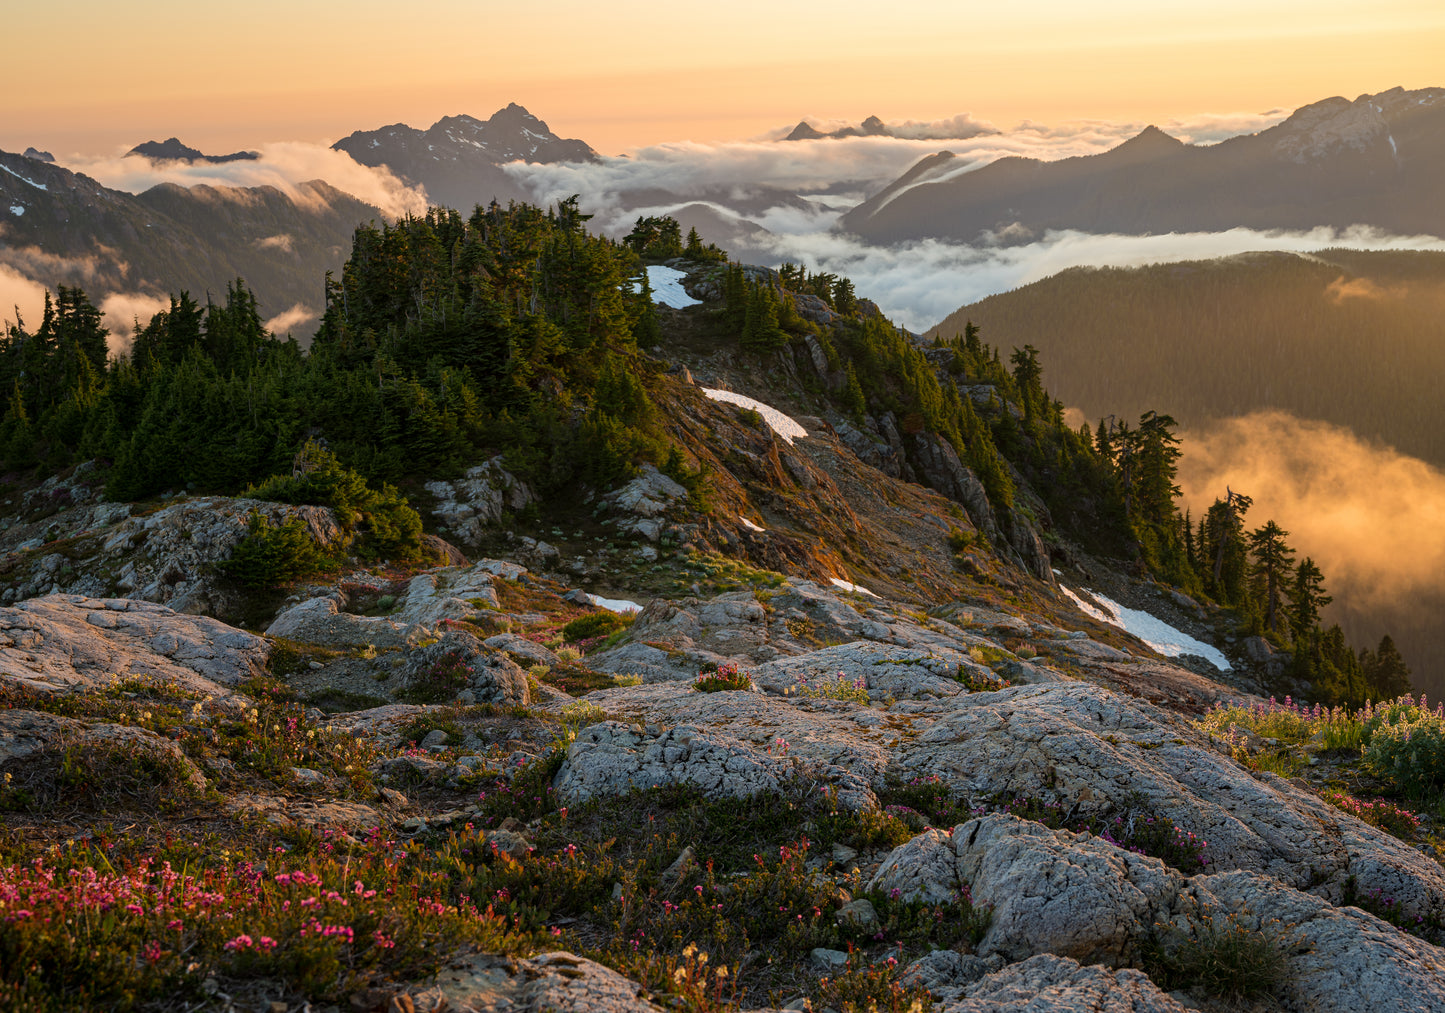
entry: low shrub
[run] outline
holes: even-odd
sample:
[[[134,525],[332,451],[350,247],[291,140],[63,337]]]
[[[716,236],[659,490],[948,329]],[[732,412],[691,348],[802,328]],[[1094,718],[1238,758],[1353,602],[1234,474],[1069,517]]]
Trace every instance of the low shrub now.
[[[130,862],[87,847],[0,868],[0,897],[5,897],[6,922],[0,936],[0,1008],[36,1010],[168,1008],[179,1002],[198,1007],[207,1001],[202,986],[212,976],[231,980],[233,993],[250,982],[336,1004],[376,983],[435,974],[447,954],[466,944],[505,953],[525,952],[539,946],[546,935],[520,929],[512,919],[455,896],[444,867],[396,858],[396,843],[374,835],[365,844],[348,849],[326,834],[315,854],[305,859],[272,857],[265,863],[198,856],[180,869],[149,855]]]
[[[1271,999],[1291,975],[1287,941],[1283,930],[1273,923],[1257,929],[1248,927],[1231,914],[1222,918],[1215,916],[1194,916],[1189,933],[1176,930],[1153,934],[1144,947],[1143,962],[1145,972],[1165,991],[1185,990],[1236,1004]]]
[[[1156,858],[1188,875],[1199,873],[1210,863],[1205,840],[1174,824],[1169,817],[1155,814],[1143,805],[1133,805],[1121,810],[1103,810],[1090,813],[1080,813],[1060,802],[1047,802],[1035,797],[1016,797],[1011,799],[996,799],[985,810],[1005,812],[1041,823],[1053,829],[1066,829],[1076,832],[1089,832],[1118,847]]]
[[[857,961],[850,948],[850,959],[845,969],[835,977],[820,979],[811,997],[814,1009],[833,1009],[845,1013],[929,1013],[933,1005],[931,993],[923,986],[904,988],[897,980],[897,961],[892,957],[880,964],[863,964]]]
[[[1421,711],[1414,714],[1402,714],[1397,721],[1380,723],[1374,728],[1364,752],[1364,761],[1372,771],[1390,778],[1410,798],[1421,798],[1445,787],[1445,717],[1431,711]]]
[[[865,677],[861,676],[851,680],[841,670],[834,679],[820,679],[811,681],[805,676],[800,677],[796,692],[804,698],[842,700],[866,705],[870,700]]]
[[[577,618],[564,625],[561,630],[563,638],[568,644],[596,637],[605,637],[629,626],[635,618],[635,614],[625,616],[615,612],[600,610]]]
[[[414,674],[405,688],[396,695],[405,702],[416,704],[443,703],[451,701],[468,686],[473,670],[464,658],[455,652],[447,652]]]
[[[298,517],[292,517],[279,526],[274,526],[256,510],[248,514],[248,533],[235,547],[230,558],[216,564],[221,573],[249,587],[264,587],[311,577],[321,572],[334,562],[309,533],[305,523]]]
[[[1411,934],[1424,939],[1438,946],[1445,943],[1445,923],[1437,911],[1427,915],[1417,914],[1412,916],[1406,915],[1394,897],[1377,888],[1360,891],[1356,878],[1352,875],[1346,879],[1341,905],[1355,906]]]

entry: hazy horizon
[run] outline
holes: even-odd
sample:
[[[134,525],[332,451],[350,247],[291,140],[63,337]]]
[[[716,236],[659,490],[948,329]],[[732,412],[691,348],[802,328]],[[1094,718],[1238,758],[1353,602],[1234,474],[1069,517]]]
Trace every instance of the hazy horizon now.
[[[393,5],[359,0],[340,19],[318,5],[225,2],[198,6],[158,0],[116,7],[93,0],[63,0],[9,11],[8,87],[0,98],[0,149],[100,155],[150,139],[178,136],[205,151],[227,151],[284,141],[333,141],[353,131],[399,122],[423,126],[457,112],[485,115],[513,100],[527,106],[562,136],[580,137],[607,155],[678,140],[710,143],[760,137],[803,118],[823,120],[938,120],[965,113],[1007,128],[1027,120],[1055,123],[1083,119],[1159,122],[1202,113],[1225,114],[1295,107],[1321,98],[1436,85],[1445,38],[1445,9],[1424,0],[1395,0],[1364,10],[1340,0],[1226,0],[1182,6],[1111,0],[1083,8],[1057,0],[1035,0],[998,11],[934,0],[906,0],[881,15],[875,5],[842,0],[821,17],[814,8],[745,0],[725,13],[626,0],[602,8],[575,0],[554,0],[542,14],[512,5],[428,0],[401,15]]]

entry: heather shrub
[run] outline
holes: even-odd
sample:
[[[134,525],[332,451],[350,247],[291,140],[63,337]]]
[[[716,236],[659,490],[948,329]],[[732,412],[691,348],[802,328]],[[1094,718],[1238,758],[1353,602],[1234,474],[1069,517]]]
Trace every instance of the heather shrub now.
[[[700,672],[693,684],[693,689],[700,692],[743,691],[752,689],[752,680],[747,674],[739,671],[736,663],[727,663],[717,666],[715,670]]]
[[[1418,836],[1422,822],[1415,814],[1383,800],[1368,801],[1359,799],[1339,791],[1325,791],[1322,795],[1323,799],[1338,808],[1404,841],[1411,842]]]

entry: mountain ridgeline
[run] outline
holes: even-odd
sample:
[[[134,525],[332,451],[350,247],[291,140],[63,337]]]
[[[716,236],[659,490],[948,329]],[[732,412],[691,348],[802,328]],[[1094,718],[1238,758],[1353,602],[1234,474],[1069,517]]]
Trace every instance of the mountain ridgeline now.
[[[62,288],[34,332],[12,324],[0,352],[0,388],[9,393],[0,439],[6,469],[51,472],[83,458],[105,461],[108,498],[133,501],[176,489],[233,494],[291,470],[299,449],[323,441],[337,473],[412,490],[496,457],[542,495],[530,523],[574,524],[607,491],[652,465],[690,490],[695,547],[762,565],[799,567],[825,579],[840,568],[901,589],[974,580],[1017,589],[1053,585],[1052,566],[1081,552],[1127,558],[1192,593],[1234,606],[1245,629],[1294,647],[1294,682],[1328,700],[1356,702],[1381,692],[1340,636],[1318,629],[1324,575],[1273,541],[1259,549],[1235,510],[1194,529],[1175,505],[1173,418],[1150,410],[1135,427],[1071,430],[1061,404],[1044,390],[1038,352],[1028,344],[1005,358],[973,329],[925,348],[856,295],[847,279],[786,266],[778,272],[736,265],[694,236],[676,260],[706,303],[682,312],[653,305],[640,256],[678,229],[640,229],[621,242],[589,234],[575,197],[547,211],[527,205],[478,207],[470,217],[445,209],[357,230],[344,271],[326,280],[326,313],[309,352],[265,332],[252,293],[239,281],[204,308],[182,294],[138,332],[131,355],[107,362],[99,314],[79,289]],[[801,458],[698,395],[681,368],[647,354],[659,347],[706,348],[709,359],[760,379],[749,392],[813,417],[862,461],[867,497],[889,499],[893,484],[929,486],[953,502],[931,508],[932,542],[953,554],[954,574],[889,567],[889,553],[836,487]],[[750,539],[743,517],[761,511],[774,527],[765,539]]]
[[[1417,251],[1370,252],[1334,249],[1307,254],[1253,253],[1215,260],[1123,268],[1076,268],[960,308],[926,333],[931,337],[962,333],[970,320],[1003,345],[1032,343],[1048,364],[1053,392],[1093,420],[1114,413],[1131,416],[1163,403],[1186,425],[1273,408],[1333,422],[1445,467],[1445,409],[1438,395],[1439,378],[1445,375],[1445,253]]]
[[[1049,161],[1009,156],[967,172],[950,152],[933,155],[911,171],[909,185],[888,187],[843,216],[842,227],[872,242],[889,243],[931,237],[973,242],[987,233],[1004,242],[1030,241],[1050,230],[1072,229],[1093,233],[1149,234],[1220,231],[1236,227],[1303,230],[1370,225],[1403,235],[1445,234],[1445,89],[1394,90],[1350,100],[1336,97],[1304,106],[1273,128],[1206,146],[1186,144],[1153,126],[1104,154]]]

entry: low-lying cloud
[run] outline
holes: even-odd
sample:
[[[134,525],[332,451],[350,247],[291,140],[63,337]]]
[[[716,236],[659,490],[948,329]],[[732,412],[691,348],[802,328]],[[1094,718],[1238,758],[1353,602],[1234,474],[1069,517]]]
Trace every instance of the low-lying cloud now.
[[[298,302],[290,308],[264,322],[263,327],[268,331],[280,337],[285,337],[292,330],[319,317],[319,311]]]
[[[302,142],[278,142],[258,146],[260,159],[220,163],[153,162],[143,157],[117,154],[105,156],[71,156],[63,161],[66,168],[89,175],[107,187],[137,194],[165,182],[188,187],[203,185],[234,188],[272,186],[288,194],[302,207],[312,210],[325,210],[314,192],[297,188],[297,183],[321,179],[356,198],[373,205],[390,217],[423,213],[427,205],[424,190],[406,185],[387,169],[362,166],[348,155],[318,143]]]
[[[1347,429],[1320,421],[1299,419],[1285,412],[1267,412],[1219,421],[1184,434],[1178,479],[1184,499],[1199,516],[1227,486],[1254,497],[1247,520],[1252,528],[1272,517],[1291,533],[1291,542],[1302,555],[1309,555],[1336,581],[1349,584],[1355,595],[1372,604],[1391,604],[1429,589],[1439,589],[1445,568],[1445,472],[1387,446],[1369,443]]]
[[[41,318],[46,288],[0,260],[0,330],[8,331],[11,325],[22,323],[28,331],[38,326]]]
[[[131,292],[108,294],[100,304],[103,321],[110,333],[107,339],[108,352],[113,359],[129,354],[137,330],[145,327],[156,313],[169,309],[170,297],[151,293]]]
[[[1439,616],[1445,600],[1445,472],[1387,446],[1368,442],[1345,428],[1276,411],[1218,421],[1183,434],[1178,481],[1196,520],[1227,487],[1254,497],[1245,524],[1252,530],[1272,518],[1287,531],[1298,558],[1312,557],[1325,573],[1327,590],[1337,599],[1325,616],[1343,622],[1358,647],[1372,646],[1382,633],[1390,632],[1415,670],[1417,685],[1438,692],[1445,687],[1445,646],[1439,642]]]
[[[1242,253],[1269,251],[1307,252],[1332,247],[1372,250],[1396,249],[1445,251],[1445,239],[1431,236],[1398,236],[1365,226],[1340,230],[1325,228],[1293,232],[1237,228],[1217,233],[1183,233],[1148,236],[1085,233],[1074,231],[1051,232],[1035,242],[1017,245],[969,245],[929,239],[898,247],[874,247],[842,233],[820,232],[768,236],[764,244],[776,259],[804,263],[813,271],[827,271],[850,276],[858,293],[876,301],[887,316],[911,330],[923,331],[962,306],[1045,278],[1069,268],[1087,265],[1125,267],[1223,257]]]
[[[1368,278],[1357,278],[1347,279],[1342,275],[1326,286],[1325,297],[1336,306],[1353,299],[1375,302],[1405,298],[1409,292],[1409,285],[1382,285]]]

